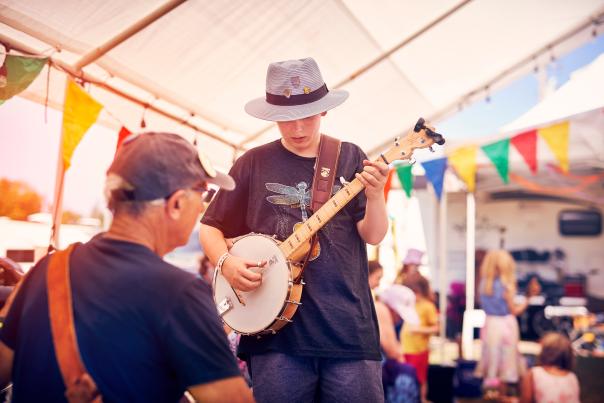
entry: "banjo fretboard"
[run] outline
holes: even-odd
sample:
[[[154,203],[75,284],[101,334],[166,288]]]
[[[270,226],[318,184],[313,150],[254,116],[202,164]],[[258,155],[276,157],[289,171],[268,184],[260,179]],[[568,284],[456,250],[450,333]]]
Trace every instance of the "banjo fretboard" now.
[[[285,256],[290,257],[293,252],[297,250],[300,246],[306,242],[351,200],[365,187],[356,177],[352,182],[346,184],[335,194],[316,212],[307,220],[300,225],[288,238],[279,245],[279,247]]]

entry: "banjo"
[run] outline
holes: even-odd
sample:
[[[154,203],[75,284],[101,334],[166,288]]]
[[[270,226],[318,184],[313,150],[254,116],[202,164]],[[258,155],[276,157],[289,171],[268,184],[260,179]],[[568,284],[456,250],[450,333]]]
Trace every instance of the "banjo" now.
[[[235,291],[218,269],[214,274],[213,285],[213,296],[218,312],[224,323],[238,333],[245,335],[257,335],[274,334],[291,321],[301,303],[302,290],[305,284],[300,277],[303,266],[302,262],[310,249],[312,236],[318,231],[365,187],[357,178],[344,186],[310,217],[298,226],[288,238],[281,242],[270,236],[252,233],[236,238],[229,253],[233,255],[256,261],[266,261],[262,284],[255,290],[248,292]],[[396,138],[392,147],[377,158],[387,164],[397,160],[410,159],[414,149],[429,148],[435,143],[440,145],[444,144],[444,138],[425,125],[424,119],[420,118],[413,129],[402,139]]]

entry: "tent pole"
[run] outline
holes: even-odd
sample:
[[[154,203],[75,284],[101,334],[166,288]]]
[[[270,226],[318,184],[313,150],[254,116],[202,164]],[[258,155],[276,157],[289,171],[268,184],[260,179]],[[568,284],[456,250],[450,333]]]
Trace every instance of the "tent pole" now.
[[[49,247],[47,252],[51,252],[53,248],[58,250],[60,246],[59,244],[60,228],[62,220],[62,212],[63,192],[64,186],[65,168],[62,156],[63,140],[64,135],[62,127],[57,160],[57,168],[54,193],[52,209],[52,222]]]
[[[474,193],[468,192],[466,198],[466,308],[464,314],[464,320],[462,334],[462,353],[464,359],[473,359],[473,336],[474,322],[473,318],[475,293],[475,218],[476,210]]]
[[[447,325],[446,321],[447,299],[447,287],[448,283],[447,274],[447,239],[446,235],[447,223],[447,201],[447,192],[443,189],[440,201],[439,200],[438,231],[438,246],[439,250],[438,254],[439,258],[439,289],[440,325],[440,330],[441,346],[440,350],[441,358],[441,365],[444,364],[445,354],[446,329]]]
[[[169,0],[169,1],[161,5],[156,9],[139,20],[101,45],[83,55],[79,60],[74,63],[73,68],[78,71],[101,57],[109,51],[128,39],[174,9],[186,1],[187,0]]]

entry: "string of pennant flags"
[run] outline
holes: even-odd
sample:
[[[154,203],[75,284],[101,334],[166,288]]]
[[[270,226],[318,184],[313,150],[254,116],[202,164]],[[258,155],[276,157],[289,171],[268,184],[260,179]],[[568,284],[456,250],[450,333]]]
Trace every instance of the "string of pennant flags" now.
[[[66,82],[62,127],[61,156],[63,163],[63,169],[67,170],[71,164],[71,159],[76,148],[89,128],[95,123],[104,106],[94,99],[79,85],[69,77]],[[9,99],[23,91],[35,80],[50,59],[43,57],[17,56],[1,53],[0,66],[0,105]],[[123,140],[131,133],[123,124],[118,134],[117,151]]]
[[[466,185],[469,192],[474,192],[476,185],[477,157],[479,149],[485,154],[496,169],[504,184],[509,184],[509,154],[511,145],[517,150],[533,175],[537,173],[538,168],[537,159],[537,150],[538,138],[542,138],[549,148],[558,162],[560,170],[564,173],[568,173],[569,165],[568,153],[569,137],[569,122],[565,121],[556,124],[519,133],[507,138],[480,146],[476,145],[469,145],[456,148],[445,157],[422,162],[421,164],[425,171],[425,176],[432,186],[438,199],[442,197],[444,174],[448,167],[452,168],[457,175]],[[396,172],[402,187],[409,198],[413,187],[413,177],[410,164],[404,163],[394,166],[388,178],[388,184],[385,188],[386,198],[391,187],[392,173]]]
[[[445,157],[421,162],[427,179],[431,184],[438,199],[442,196],[444,176],[449,166],[466,185],[469,192],[474,192],[476,186],[477,156],[479,149],[484,153],[495,167],[504,184],[509,183],[509,154],[511,145],[517,150],[533,174],[537,174],[537,139],[542,138],[548,146],[559,163],[560,170],[564,173],[568,173],[569,122],[565,121],[553,125],[520,133],[482,146],[470,145],[456,148]],[[103,106],[72,80],[68,77],[66,85],[63,118],[61,155],[64,172],[70,167],[72,155],[86,132],[96,121]],[[39,74],[48,61],[48,58],[18,56],[0,53],[0,85],[0,105],[8,99],[26,89]],[[396,174],[407,197],[411,197],[414,179],[412,172],[412,165],[405,163],[394,166],[391,170],[384,190],[386,198],[391,188],[392,177]],[[122,142],[131,133],[123,124],[118,134],[117,149]]]
[[[49,248],[58,246],[59,232],[62,210],[63,187],[65,174],[71,165],[72,156],[85,134],[97,120],[100,113],[104,106],[91,96],[69,76],[66,81],[65,94],[63,108],[62,126],[57,177],[53,202],[53,219]],[[48,61],[48,58],[38,57],[29,57],[10,55],[0,51],[0,105],[9,99],[23,91],[34,81]],[[117,138],[116,153],[123,141],[131,132],[122,125]],[[109,116],[115,117],[109,112]]]

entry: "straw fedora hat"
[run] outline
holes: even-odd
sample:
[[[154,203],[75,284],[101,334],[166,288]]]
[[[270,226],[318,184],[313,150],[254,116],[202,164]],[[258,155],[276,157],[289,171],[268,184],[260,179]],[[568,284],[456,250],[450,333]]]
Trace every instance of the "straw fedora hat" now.
[[[245,105],[245,111],[252,116],[269,121],[289,121],[301,119],[322,113],[339,105],[347,99],[349,94],[344,90],[329,91],[325,84],[318,66],[315,60],[311,58],[291,60],[272,63],[268,66],[266,81],[266,96],[254,99]]]

